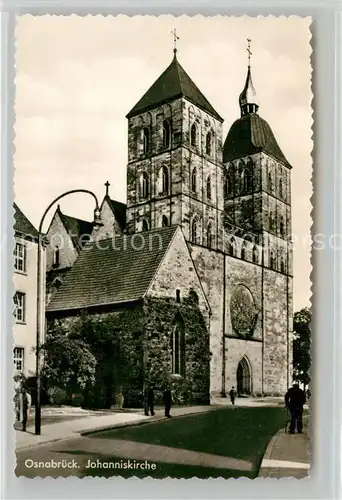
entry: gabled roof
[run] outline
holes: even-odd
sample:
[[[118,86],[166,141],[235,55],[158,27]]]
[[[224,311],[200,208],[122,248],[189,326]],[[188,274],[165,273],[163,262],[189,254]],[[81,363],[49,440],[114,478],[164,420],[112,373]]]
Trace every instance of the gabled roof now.
[[[223,120],[188,75],[178,61],[175,53],[175,55],[171,63],[127,115],[126,117],[129,118],[162,104],[173,100],[180,97],[184,97],[192,103],[213,116],[223,123]]]
[[[20,209],[16,203],[14,203],[13,206],[15,210],[14,216],[15,220],[14,227],[14,231],[17,233],[35,238],[38,238],[38,232],[33,225],[23,213]]]
[[[107,195],[104,200],[106,200],[108,203],[112,211],[122,230],[125,228],[126,224],[126,211],[127,205],[123,203],[116,201],[112,199]]]
[[[277,142],[269,124],[257,114],[250,113],[243,116],[234,122],[229,131],[226,138],[223,149],[223,162],[230,161],[259,152],[264,152],[290,168],[292,167],[286,159]]]
[[[154,230],[136,235],[123,235],[97,242],[91,242],[84,247],[58,291],[53,297],[47,308],[47,312],[67,311],[93,307],[118,304],[142,299],[148,288],[179,226],[172,226]]]
[[[73,243],[76,249],[80,250],[84,245],[87,241],[86,235],[89,235],[89,240],[92,233],[93,226],[91,222],[76,218],[62,213],[58,206],[57,212],[59,215],[66,230],[71,237]]]

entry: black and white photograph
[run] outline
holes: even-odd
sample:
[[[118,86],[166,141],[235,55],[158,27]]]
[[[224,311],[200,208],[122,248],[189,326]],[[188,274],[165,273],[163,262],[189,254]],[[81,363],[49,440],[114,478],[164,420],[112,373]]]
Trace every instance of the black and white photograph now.
[[[13,421],[16,438],[16,477],[187,478],[305,478],[310,475],[312,438],[310,430],[312,304],[311,299],[312,154],[311,23],[310,17],[146,16],[23,15],[17,18],[15,64],[14,218]],[[326,244],[322,235],[313,242],[318,250]]]

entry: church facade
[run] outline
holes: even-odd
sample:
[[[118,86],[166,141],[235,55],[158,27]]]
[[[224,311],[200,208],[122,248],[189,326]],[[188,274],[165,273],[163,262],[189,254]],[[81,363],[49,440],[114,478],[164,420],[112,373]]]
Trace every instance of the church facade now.
[[[233,385],[240,395],[268,395],[283,394],[292,382],[292,254],[291,231],[291,168],[279,146],[268,123],[258,115],[259,108],[249,66],[245,85],[239,98],[241,115],[232,125],[224,142],[222,135],[223,120],[181,66],[175,49],[173,61],[128,114],[127,205],[125,209],[125,225],[112,220],[114,211],[110,211],[111,221],[103,211],[104,231],[92,234],[93,242],[83,248],[66,278],[47,306],[47,316],[51,323],[57,317],[68,321],[84,309],[95,315],[126,310],[134,304],[141,309],[143,316],[142,382],[148,373],[149,382],[158,371],[150,368],[154,349],[160,353],[161,344],[164,361],[159,369],[175,383],[180,394],[185,391],[192,394],[189,400],[206,401],[206,392],[213,398],[226,395]],[[129,252],[123,242],[137,240],[146,242],[152,234],[165,242],[159,249],[152,247],[143,272],[150,277],[148,281],[132,262],[145,260],[140,249],[125,259]],[[103,253],[97,251],[96,242],[104,241],[104,234],[107,239],[119,236],[120,246],[109,251],[121,256],[97,268],[95,258],[101,261]],[[145,286],[127,301],[127,293],[117,294],[114,289],[134,288],[129,271],[133,265]],[[155,319],[158,307],[167,321],[158,316],[159,327],[154,323],[154,341],[146,334],[151,326],[149,315]],[[203,381],[197,359],[202,359],[207,382]],[[97,283],[91,290],[88,286],[96,267]],[[126,269],[129,276],[122,278],[115,262],[121,262],[121,270]],[[189,318],[196,319],[197,337]],[[109,201],[108,186],[103,206]],[[103,289],[108,290],[107,299],[103,296]],[[98,297],[98,289],[102,289],[102,298]],[[154,303],[153,312],[148,305]],[[153,262],[160,262],[156,269]]]

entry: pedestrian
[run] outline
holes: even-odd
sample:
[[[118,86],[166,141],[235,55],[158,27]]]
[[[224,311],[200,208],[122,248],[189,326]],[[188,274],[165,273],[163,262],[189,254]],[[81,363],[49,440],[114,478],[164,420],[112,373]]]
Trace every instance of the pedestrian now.
[[[27,391],[25,387],[22,387],[21,391],[20,400],[20,414],[22,422],[22,431],[26,432],[26,428],[28,417],[29,412],[31,405],[31,397],[29,393]]]
[[[171,391],[169,387],[166,387],[165,391],[164,392],[163,397],[165,408],[165,417],[169,418],[171,417],[170,412],[172,404],[172,396]]]
[[[145,388],[144,395],[144,403],[145,415],[148,416],[150,412],[153,417],[155,415],[154,408],[154,393],[153,388],[149,385]]]
[[[302,433],[303,423],[302,424],[303,407],[306,401],[306,399],[304,391],[300,389],[298,384],[294,384],[293,387],[288,390],[285,396],[285,404],[289,411],[291,415],[291,420],[289,433],[294,435],[296,428],[298,433]]]
[[[233,385],[229,393],[231,402],[233,406],[235,405],[236,391],[234,387]]]
[[[116,399],[118,407],[119,410],[123,410],[124,400],[124,398],[121,387],[119,390],[119,391],[116,396]]]

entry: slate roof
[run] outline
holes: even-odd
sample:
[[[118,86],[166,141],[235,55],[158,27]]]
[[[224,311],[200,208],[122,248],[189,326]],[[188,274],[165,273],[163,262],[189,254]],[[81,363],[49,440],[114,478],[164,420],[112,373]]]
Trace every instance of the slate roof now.
[[[184,97],[192,103],[213,116],[222,122],[223,120],[188,75],[178,61],[175,55],[171,63],[161,75],[153,84],[127,115],[126,117],[129,118],[162,104],[173,100],[180,97]]]
[[[142,245],[142,239],[136,235],[123,235],[97,242],[92,242],[86,245],[80,253],[75,263],[66,277],[58,291],[53,297],[47,308],[47,313],[75,310],[92,307],[123,303],[141,299],[146,292],[173,238],[178,226],[165,227],[139,234],[145,238],[145,245]]]
[[[234,122],[229,131],[226,138],[223,149],[223,162],[230,161],[259,152],[265,152],[291,169],[291,166],[285,157],[280,148],[268,123],[258,115],[254,113],[251,113],[243,116]]]
[[[14,203],[13,206],[15,210],[14,216],[15,220],[14,225],[14,231],[17,233],[35,238],[38,238],[38,232],[33,225],[24,214],[20,209],[16,203]]]
[[[112,199],[108,196],[106,196],[106,200],[107,200],[112,210],[114,215],[120,226],[122,230],[125,228],[126,224],[126,211],[127,205],[123,203],[116,201]]]
[[[63,214],[58,207],[58,213],[61,219],[64,226],[71,238],[75,247],[79,250],[82,248],[87,241],[86,240],[85,235],[89,235],[89,239],[92,234],[93,226],[91,222],[87,221]]]

